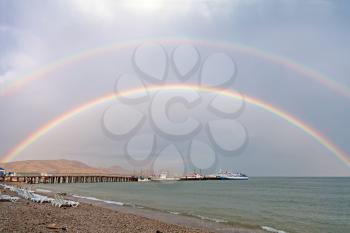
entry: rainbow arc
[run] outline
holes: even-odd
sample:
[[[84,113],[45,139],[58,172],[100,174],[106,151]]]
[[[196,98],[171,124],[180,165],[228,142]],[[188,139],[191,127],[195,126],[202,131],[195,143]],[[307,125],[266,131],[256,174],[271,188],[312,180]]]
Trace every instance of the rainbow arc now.
[[[115,101],[115,98],[136,94],[145,91],[144,87],[137,89],[133,89],[124,91],[117,94],[112,94],[106,95],[83,104],[75,108],[60,115],[38,129],[13,148],[13,149],[2,158],[2,162],[8,162],[14,159],[27,148],[41,138],[50,131],[58,127],[70,119],[74,118],[91,109],[102,104]],[[329,151],[341,161],[350,168],[350,157],[341,149],[329,139],[318,131],[293,115],[278,108],[269,103],[263,101],[254,97],[245,95],[244,98],[247,103],[253,105],[271,113],[283,119],[290,124],[301,130],[306,134],[311,137]],[[173,84],[169,85],[149,86],[148,91],[152,92],[162,90],[196,90],[224,95],[231,98],[239,99],[242,97],[239,93],[227,90],[217,88],[205,87],[199,87],[196,85]]]
[[[26,75],[15,77],[12,80],[5,88],[3,94],[8,95],[15,92],[31,82],[42,78],[49,77],[50,74],[62,69],[65,67],[83,62],[91,58],[108,53],[114,52],[121,49],[134,48],[141,43],[150,42],[174,46],[183,44],[200,45],[216,48],[219,48],[232,51],[236,51],[253,56],[254,57],[266,60],[274,64],[280,65],[294,72],[317,82],[340,95],[350,99],[350,88],[338,82],[316,70],[306,66],[291,59],[274,53],[239,43],[234,42],[212,41],[193,39],[158,39],[156,40],[140,40],[116,43],[79,52],[58,60],[30,73]]]

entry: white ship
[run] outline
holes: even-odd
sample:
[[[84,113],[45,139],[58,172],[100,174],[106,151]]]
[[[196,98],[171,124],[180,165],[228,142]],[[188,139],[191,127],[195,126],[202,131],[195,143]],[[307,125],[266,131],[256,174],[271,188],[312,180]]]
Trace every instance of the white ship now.
[[[219,171],[221,172],[217,173],[216,178],[220,180],[248,180],[248,176],[244,174],[240,173],[233,173],[229,172],[225,171],[227,172],[223,172]]]
[[[141,176],[139,177],[138,178],[138,182],[146,182],[150,181],[150,179],[142,176]]]
[[[186,176],[182,177],[182,179],[187,180],[201,180],[205,177],[200,174],[195,172],[193,174]]]
[[[151,181],[176,181],[180,180],[180,178],[172,177],[167,177],[167,173],[165,172],[162,173],[158,176],[160,177],[153,177],[152,176]]]

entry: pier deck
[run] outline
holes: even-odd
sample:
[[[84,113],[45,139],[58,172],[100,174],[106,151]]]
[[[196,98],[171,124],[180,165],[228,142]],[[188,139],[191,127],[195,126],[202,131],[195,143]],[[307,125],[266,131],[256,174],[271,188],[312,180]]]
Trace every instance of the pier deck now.
[[[105,175],[77,174],[54,174],[50,175],[30,175],[12,176],[0,177],[0,182],[22,182],[32,184],[44,183],[47,184],[72,183],[88,183],[111,182],[137,182],[137,177],[131,176],[109,175]]]

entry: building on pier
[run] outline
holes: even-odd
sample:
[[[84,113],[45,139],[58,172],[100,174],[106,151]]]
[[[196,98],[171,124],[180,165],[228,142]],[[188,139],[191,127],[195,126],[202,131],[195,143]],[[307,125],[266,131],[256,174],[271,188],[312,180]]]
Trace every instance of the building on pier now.
[[[6,172],[5,169],[0,167],[0,176],[5,176]]]

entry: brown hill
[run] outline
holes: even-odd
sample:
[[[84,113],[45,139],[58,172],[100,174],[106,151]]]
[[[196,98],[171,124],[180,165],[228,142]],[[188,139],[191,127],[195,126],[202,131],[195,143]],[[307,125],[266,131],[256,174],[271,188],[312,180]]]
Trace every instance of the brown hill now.
[[[6,163],[0,164],[0,167],[6,168],[6,171],[13,171],[19,173],[19,172],[26,173],[82,173],[95,174],[99,173],[108,174],[131,174],[131,172],[124,169],[118,166],[114,166],[110,168],[98,168],[92,167],[86,164],[79,161],[67,160],[63,159],[61,160],[31,160],[10,162]]]

